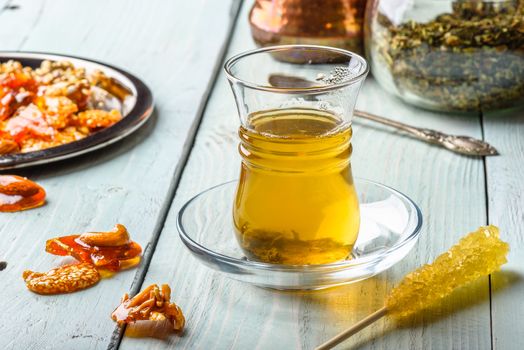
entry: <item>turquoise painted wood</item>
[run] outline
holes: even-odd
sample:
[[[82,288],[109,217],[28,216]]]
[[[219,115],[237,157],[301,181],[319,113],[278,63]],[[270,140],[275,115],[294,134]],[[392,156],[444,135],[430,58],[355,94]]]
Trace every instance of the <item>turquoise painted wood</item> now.
[[[489,222],[496,225],[500,226],[503,237],[510,243],[511,249],[508,263],[504,270],[492,276],[492,299],[493,339],[494,349],[519,349],[524,348],[524,330],[522,326],[524,315],[524,305],[523,300],[524,290],[524,200],[524,109],[508,112],[487,113],[484,119],[484,127],[486,140],[496,145],[501,153],[500,157],[486,159],[487,191],[489,199],[487,206]]]
[[[238,124],[233,97],[222,74],[218,79],[164,228],[143,285],[168,282],[174,287],[173,296],[187,313],[187,331],[183,337],[168,336],[160,329],[138,326],[129,326],[120,348],[130,349],[174,347],[184,349],[311,349],[381,306],[388,291],[407,272],[431,260],[454,243],[465,233],[486,222],[483,161],[456,155],[445,150],[416,141],[376,125],[355,120],[353,167],[355,175],[375,180],[398,188],[420,204],[426,220],[420,242],[404,261],[387,272],[369,280],[353,285],[314,293],[294,294],[264,290],[227,279],[201,265],[189,255],[178,238],[175,225],[176,214],[185,201],[206,188],[237,177],[239,169],[236,132]],[[486,278],[466,292],[459,293],[448,303],[401,328],[383,319],[339,348],[402,349],[440,348],[491,349],[490,328],[489,286]],[[482,136],[479,118],[431,113],[406,106],[380,89],[370,77],[363,90],[357,106],[361,109],[414,124],[478,137]],[[254,47],[246,20],[249,3],[242,10],[228,54],[232,55]],[[132,336],[151,332],[157,334],[157,338],[136,338]]]
[[[28,176],[42,184],[48,192],[48,204],[41,209],[13,214],[0,214],[0,259],[8,262],[7,268],[0,272],[0,349],[106,349],[110,343],[115,324],[109,317],[124,292],[137,288],[152,252],[152,247],[161,228],[197,125],[203,101],[212,82],[216,64],[221,60],[221,50],[227,39],[233,1],[80,1],[61,1],[17,0],[18,9],[0,12],[0,49],[58,52],[98,59],[127,69],[143,79],[154,92],[156,107],[152,121],[127,140],[77,159],[16,172]],[[21,276],[24,270],[46,271],[65,260],[44,252],[46,238],[92,230],[107,230],[117,223],[126,224],[133,238],[146,249],[143,263],[140,268],[126,271],[101,282],[94,288],[70,295],[40,296],[27,291]],[[204,27],[199,18],[209,19]]]
[[[501,156],[484,160],[466,157],[412,139],[383,126],[355,119],[352,160],[354,175],[391,185],[411,197],[420,205],[426,219],[419,243],[403,261],[383,274],[357,284],[313,293],[283,293],[261,289],[230,280],[198,263],[181,244],[174,224],[179,209],[189,198],[209,187],[238,177],[237,131],[238,121],[232,95],[223,74],[215,74],[223,58],[254,47],[246,17],[253,0],[244,1],[237,17],[241,1],[184,0],[160,1],[0,0],[0,50],[33,50],[72,54],[102,60],[127,69],[144,79],[151,86],[157,105],[153,121],[129,139],[93,154],[55,164],[16,172],[39,181],[49,192],[49,203],[41,209],[15,214],[0,214],[0,258],[9,264],[0,274],[0,349],[311,349],[381,306],[385,296],[406,272],[434,259],[466,233],[489,222],[501,226],[502,236],[512,244],[508,268],[459,292],[428,313],[400,326],[384,318],[337,348],[390,349],[520,349],[524,347],[523,268],[523,230],[524,114],[522,110],[473,116],[434,113],[407,106],[381,89],[370,76],[357,103],[360,109],[416,125],[487,139],[501,151]],[[68,295],[44,297],[27,292],[21,277],[23,269],[45,271],[65,260],[44,253],[44,240],[58,235],[111,228],[117,221],[126,225],[134,238],[146,248],[142,266],[119,274],[86,291]],[[152,283],[169,283],[173,289],[172,298],[183,308],[188,324],[183,336],[174,335],[165,325],[149,323],[127,327],[123,338],[109,316],[123,292],[133,292]]]

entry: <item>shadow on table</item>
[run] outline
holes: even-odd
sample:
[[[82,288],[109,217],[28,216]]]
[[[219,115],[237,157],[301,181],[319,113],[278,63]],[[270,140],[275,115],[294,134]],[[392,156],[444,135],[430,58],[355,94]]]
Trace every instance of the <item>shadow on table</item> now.
[[[390,333],[403,329],[409,329],[424,328],[431,324],[445,319],[454,314],[462,312],[480,304],[485,304],[489,309],[490,295],[489,285],[486,283],[486,279],[482,278],[464,287],[455,290],[451,295],[435,305],[412,317],[407,319],[388,322],[381,332],[362,337],[349,346],[344,347],[342,344],[340,349],[353,349],[363,347],[373,342],[378,338],[387,336]],[[509,270],[504,271],[500,271],[494,274],[498,280],[497,287],[490,290],[492,296],[524,281],[523,277],[516,272]]]
[[[513,125],[516,124],[524,124],[524,106],[520,106],[522,107],[517,107],[505,110],[485,112],[483,115],[483,118],[486,123],[493,124],[504,124],[509,123]]]
[[[171,337],[175,334],[173,331],[172,326],[168,321],[162,321],[158,322],[150,321],[140,321],[126,326],[125,337],[134,338],[152,338],[163,341],[168,342]],[[177,337],[183,337],[185,333],[176,333]]]
[[[273,316],[278,323],[281,318],[297,324],[281,324],[281,327],[291,329],[298,328],[300,336],[300,348],[305,349],[312,349],[319,345],[339,332],[373,312],[382,307],[387,292],[391,287],[386,273],[356,283],[317,291],[293,292],[279,292],[271,291],[279,301],[279,308]],[[385,321],[380,319],[375,325],[364,331],[359,336],[370,334],[377,334],[384,327]],[[352,344],[357,337],[344,345]],[[283,314],[283,317],[278,317],[278,314]]]

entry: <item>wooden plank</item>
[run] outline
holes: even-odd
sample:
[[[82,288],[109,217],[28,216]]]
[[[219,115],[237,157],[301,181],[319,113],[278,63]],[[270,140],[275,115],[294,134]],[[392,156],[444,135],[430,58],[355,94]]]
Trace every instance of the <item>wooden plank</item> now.
[[[12,2],[14,1],[12,0],[0,0],[0,15],[5,11],[7,12],[16,10],[20,7]]]
[[[524,109],[513,111],[487,113],[484,118],[484,131],[486,140],[496,146],[501,155],[497,157],[491,157],[486,159],[489,222],[500,227],[502,238],[510,243],[511,248],[507,264],[502,271],[492,275],[492,302],[493,344],[494,349],[524,349],[524,330],[522,326],[524,319],[524,306],[522,299],[524,292],[524,227],[524,138]]]
[[[133,238],[146,248],[145,260],[149,259],[169,205],[201,113],[201,101],[205,97],[221,57],[221,49],[227,39],[233,1],[110,1],[61,1],[28,0],[16,2],[21,8],[0,14],[0,38],[2,49],[48,51],[90,57],[111,63],[133,72],[150,85],[156,101],[155,117],[145,127],[127,140],[74,160],[17,172],[29,176],[44,186],[48,192],[48,203],[44,208],[13,214],[0,214],[0,259],[8,262],[7,268],[0,272],[3,287],[0,293],[0,349],[106,349],[115,326],[109,316],[123,294],[131,289],[135,278],[140,282],[142,272],[140,268],[120,273],[88,290],[70,295],[40,296],[27,291],[21,277],[23,270],[46,271],[65,260],[45,253],[44,248],[46,238],[90,230],[103,230],[111,228],[117,222],[127,226]]]
[[[183,309],[187,317],[187,330],[182,338],[153,327],[135,326],[128,327],[121,349],[162,349],[175,346],[179,349],[311,349],[381,306],[388,290],[407,272],[432,259],[447,249],[463,234],[486,222],[483,168],[482,160],[459,156],[437,147],[431,146],[368,123],[355,122],[353,165],[356,176],[373,179],[398,188],[419,203],[425,216],[425,224],[419,243],[406,259],[386,273],[354,285],[310,293],[284,293],[260,289],[228,279],[208,269],[192,258],[178,238],[175,224],[177,212],[186,200],[208,187],[237,178],[239,169],[236,132],[238,121],[233,98],[223,74],[217,82],[154,256],[143,286],[153,283],[169,283],[173,288],[173,298]],[[345,343],[344,347],[416,349],[428,348],[449,349],[453,348],[490,349],[490,324],[488,283],[486,279],[415,321],[408,327],[397,327],[387,321],[381,321]],[[357,104],[361,109],[418,125],[481,137],[479,118],[431,113],[406,106],[380,89],[372,79],[368,79]],[[249,3],[244,5],[228,55],[253,48],[246,19]],[[144,338],[135,337],[150,334]]]

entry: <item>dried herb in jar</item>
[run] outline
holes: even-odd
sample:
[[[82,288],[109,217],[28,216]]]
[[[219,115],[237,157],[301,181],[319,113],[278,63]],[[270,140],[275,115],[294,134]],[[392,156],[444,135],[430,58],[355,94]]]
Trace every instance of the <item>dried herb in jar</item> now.
[[[442,14],[430,21],[424,23],[409,21],[395,26],[384,14],[379,14],[374,25],[374,35],[372,48],[385,64],[392,75],[393,81],[402,96],[420,100],[423,105],[437,109],[470,111],[502,108],[511,106],[524,97],[524,0],[503,2],[461,1],[453,2],[451,12]]]

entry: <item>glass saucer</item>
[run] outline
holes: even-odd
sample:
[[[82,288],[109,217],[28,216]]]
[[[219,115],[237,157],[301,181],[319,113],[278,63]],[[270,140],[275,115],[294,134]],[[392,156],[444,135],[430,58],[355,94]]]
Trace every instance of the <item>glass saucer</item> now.
[[[422,215],[417,205],[405,195],[387,186],[367,180],[355,179],[355,186],[359,195],[361,215],[361,225],[359,235],[352,254],[352,259],[334,263],[318,265],[280,265],[247,260],[239,246],[235,236],[232,215],[232,207],[238,181],[229,182],[208,189],[194,197],[183,206],[178,215],[177,226],[181,239],[197,259],[209,267],[221,272],[231,278],[263,287],[284,290],[309,290],[326,288],[356,282],[370,277],[386,270],[406,256],[416,243],[422,223]]]

